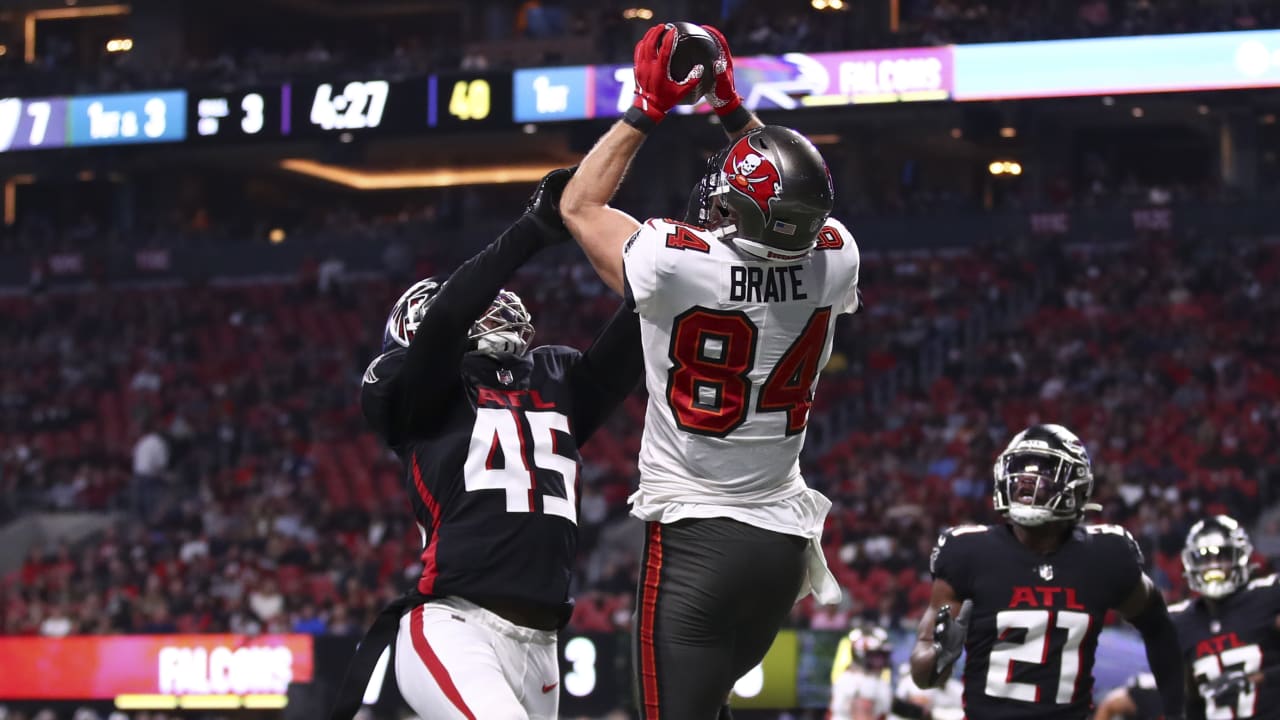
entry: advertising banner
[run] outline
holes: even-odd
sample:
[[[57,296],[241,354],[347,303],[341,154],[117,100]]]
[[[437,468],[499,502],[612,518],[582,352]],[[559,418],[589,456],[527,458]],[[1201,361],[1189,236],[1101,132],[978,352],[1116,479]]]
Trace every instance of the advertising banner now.
[[[963,101],[1214,90],[1280,86],[1280,30],[990,44],[953,46],[955,67],[954,99]]]
[[[4,658],[4,672],[0,673],[0,700],[118,700],[123,696],[222,696],[285,696],[290,682],[309,682],[313,675],[313,640],[310,635],[254,635],[77,636],[64,638],[26,637],[0,637],[0,657]]]

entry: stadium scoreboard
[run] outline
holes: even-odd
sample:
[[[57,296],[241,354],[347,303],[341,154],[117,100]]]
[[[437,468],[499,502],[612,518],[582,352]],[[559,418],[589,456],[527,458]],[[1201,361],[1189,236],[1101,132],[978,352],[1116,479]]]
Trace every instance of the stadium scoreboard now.
[[[229,139],[241,140],[259,138],[276,139],[290,135],[290,114],[286,109],[289,105],[290,85],[273,87],[261,87],[230,92],[189,92],[187,114],[188,121],[187,138],[193,141],[219,141]]]
[[[623,64],[522,68],[513,72],[461,71],[410,78],[341,75],[233,90],[175,89],[96,95],[0,99],[0,151],[109,145],[303,138],[350,140],[354,137],[513,128],[519,124],[621,117],[635,90],[631,68]],[[804,108],[916,102],[962,102],[1280,87],[1280,30],[1251,31],[807,53],[797,52],[736,58],[737,86],[749,110],[788,111]],[[708,104],[676,107],[678,113],[708,113]]]
[[[429,100],[427,123],[429,127],[446,129],[509,128],[513,121],[513,86],[511,73],[488,73],[435,74],[429,80],[428,96]]]

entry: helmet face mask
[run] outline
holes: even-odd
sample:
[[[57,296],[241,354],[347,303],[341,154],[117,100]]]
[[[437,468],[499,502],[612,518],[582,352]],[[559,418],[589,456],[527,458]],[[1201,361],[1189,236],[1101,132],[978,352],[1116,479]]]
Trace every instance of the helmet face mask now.
[[[1231,595],[1249,582],[1252,545],[1247,533],[1238,522],[1228,516],[1216,516],[1205,520],[1201,520],[1192,527],[1182,553],[1185,578],[1190,589],[1203,596],[1213,599],[1220,599]]]
[[[994,508],[1019,526],[1032,527],[1060,521],[1074,522],[1080,520],[1086,510],[1099,509],[1091,501],[1093,478],[1089,458],[1079,439],[1067,429],[1056,425],[1036,425],[1016,435],[994,465]]]
[[[490,355],[507,354],[524,355],[535,332],[531,321],[531,317],[520,298],[513,292],[503,289],[499,293],[488,310],[472,327],[469,337],[475,341],[477,350]]]
[[[513,292],[502,289],[485,312],[472,326],[468,334],[476,350],[491,355],[506,353],[524,355],[535,332],[530,314],[519,297]],[[425,312],[438,295],[445,281],[432,276],[415,283],[396,301],[388,318],[384,333],[383,352],[398,347],[408,348]]]

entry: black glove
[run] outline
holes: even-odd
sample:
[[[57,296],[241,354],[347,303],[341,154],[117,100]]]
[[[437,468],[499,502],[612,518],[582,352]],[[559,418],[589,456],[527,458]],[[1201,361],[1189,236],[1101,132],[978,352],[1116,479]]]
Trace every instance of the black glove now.
[[[537,224],[543,235],[544,240],[548,245],[570,240],[571,236],[564,224],[559,211],[559,202],[564,189],[578,167],[554,170],[543,177],[526,205],[526,214]]]
[[[949,605],[940,608],[936,617],[934,632],[935,663],[934,670],[934,680],[950,673],[951,668],[959,658],[963,651],[973,606],[972,600],[964,600],[957,616],[952,618]]]
[[[1217,706],[1222,707],[1233,708],[1237,706],[1240,695],[1248,690],[1250,684],[1247,675],[1240,671],[1233,671],[1222,674],[1206,683],[1205,690],[1205,696]]]

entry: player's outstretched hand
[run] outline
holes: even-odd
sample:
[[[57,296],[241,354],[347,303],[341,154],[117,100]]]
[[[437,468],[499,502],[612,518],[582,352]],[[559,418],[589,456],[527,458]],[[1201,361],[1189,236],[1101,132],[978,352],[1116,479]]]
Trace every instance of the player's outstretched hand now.
[[[937,614],[934,633],[935,661],[935,677],[945,677],[963,651],[973,606],[972,600],[964,600],[957,615],[953,619],[949,605],[941,607]]]
[[[703,24],[702,28],[712,35],[721,53],[714,64],[715,78],[714,91],[706,98],[718,115],[723,116],[733,112],[742,105],[742,99],[736,90],[733,57],[725,36],[715,27]]]
[[[650,28],[636,46],[634,54],[635,96],[632,110],[628,111],[628,122],[636,127],[657,125],[700,79],[703,66],[695,64],[684,79],[671,78],[670,73],[671,56],[678,34],[672,24],[660,24]],[[641,118],[648,122],[641,122]]]
[[[544,240],[548,245],[566,241],[572,239],[560,214],[559,205],[561,196],[569,180],[576,171],[577,167],[555,169],[543,177],[526,205],[526,212],[537,224],[542,231]]]

